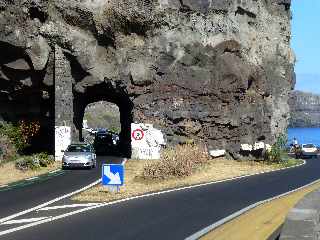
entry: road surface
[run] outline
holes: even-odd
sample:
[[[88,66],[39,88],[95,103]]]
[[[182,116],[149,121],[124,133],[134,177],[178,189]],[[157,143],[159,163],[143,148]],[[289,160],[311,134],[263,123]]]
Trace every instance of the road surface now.
[[[119,163],[123,160],[120,158],[104,156],[97,156],[97,168],[89,170],[84,169],[78,170],[65,170],[63,174],[51,178],[43,182],[33,184],[20,188],[16,188],[6,191],[0,191],[0,219],[7,216],[26,209],[30,208],[58,197],[67,194],[83,187],[95,181],[101,177],[101,163]]]
[[[281,194],[308,184],[320,178],[320,159],[310,159],[305,166],[243,178],[174,192],[137,199],[97,208],[60,219],[3,235],[0,238],[6,240],[12,239],[19,240],[31,239],[36,240],[60,240],[75,239],[79,240],[104,239],[120,240],[131,239],[147,240],[152,239],[183,239],[213,223],[218,221],[252,204]],[[41,215],[32,214],[28,217],[43,216],[54,216],[59,213],[55,210],[41,211]],[[14,229],[24,224],[7,225]],[[0,224],[0,233],[4,231]]]

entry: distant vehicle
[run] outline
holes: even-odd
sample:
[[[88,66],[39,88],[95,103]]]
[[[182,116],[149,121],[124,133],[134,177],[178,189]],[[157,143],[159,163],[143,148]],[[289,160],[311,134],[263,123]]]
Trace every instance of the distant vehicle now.
[[[93,146],[89,144],[70,144],[64,153],[62,161],[62,168],[64,169],[74,167],[88,168],[92,168],[96,167],[96,155]]]
[[[115,151],[116,147],[116,142],[114,138],[114,134],[108,131],[103,131],[99,130],[95,135],[95,137],[93,145],[97,153],[101,154],[105,154],[112,153]]]
[[[317,156],[318,152],[318,151],[317,147],[313,144],[309,143],[310,144],[302,144],[301,147],[301,156],[311,156],[309,157]]]

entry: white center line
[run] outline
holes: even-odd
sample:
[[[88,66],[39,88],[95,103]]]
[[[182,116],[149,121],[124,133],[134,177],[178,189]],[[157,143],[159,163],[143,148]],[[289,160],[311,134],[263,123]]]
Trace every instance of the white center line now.
[[[70,208],[85,207],[94,206],[102,203],[88,203],[86,204],[75,204],[65,205],[61,205],[49,207],[42,208],[36,211],[43,211],[54,210],[59,209]]]
[[[14,224],[29,223],[38,221],[49,218],[47,217],[41,217],[37,218],[31,218],[25,219],[11,220],[0,224],[3,225],[10,225]]]

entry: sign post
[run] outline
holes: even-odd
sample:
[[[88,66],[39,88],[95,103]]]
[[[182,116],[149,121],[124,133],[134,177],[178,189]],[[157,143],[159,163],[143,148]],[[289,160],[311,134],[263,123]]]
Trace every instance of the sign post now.
[[[105,187],[106,186],[110,187],[110,189],[112,192],[114,188],[116,188],[118,193],[120,190],[120,185],[121,187],[124,183],[124,168],[122,164],[103,164],[102,169],[102,183]]]

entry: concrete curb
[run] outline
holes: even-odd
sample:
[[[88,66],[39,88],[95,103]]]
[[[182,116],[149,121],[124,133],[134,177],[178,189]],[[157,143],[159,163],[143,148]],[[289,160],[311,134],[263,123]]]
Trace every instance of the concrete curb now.
[[[302,239],[311,240],[320,240],[320,188],[308,194],[301,200],[296,204],[294,208],[291,209],[287,216],[280,235],[280,240],[304,240]]]

